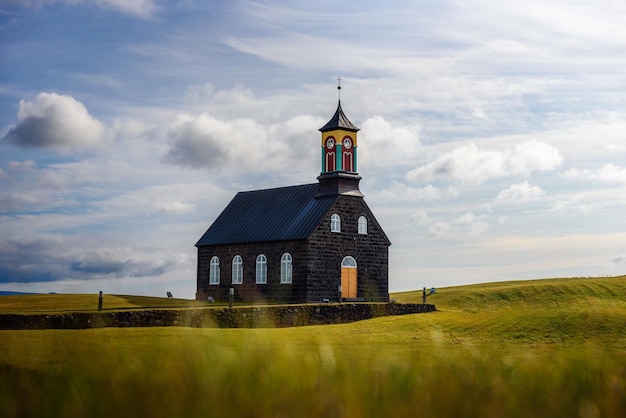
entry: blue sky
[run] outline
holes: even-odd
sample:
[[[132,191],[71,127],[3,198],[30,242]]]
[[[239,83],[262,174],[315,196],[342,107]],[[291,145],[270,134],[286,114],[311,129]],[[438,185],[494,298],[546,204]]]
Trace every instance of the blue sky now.
[[[357,2],[309,1],[7,0],[0,8],[0,290],[44,292],[92,292],[195,296],[196,242],[237,191],[314,182],[319,172],[319,129],[333,114],[337,104],[336,77],[342,76],[342,109],[359,128],[359,170],[366,199],[391,240],[390,287],[392,291],[501,280],[625,274],[626,270],[626,68],[626,3],[619,1],[529,1],[516,3],[482,0]]]

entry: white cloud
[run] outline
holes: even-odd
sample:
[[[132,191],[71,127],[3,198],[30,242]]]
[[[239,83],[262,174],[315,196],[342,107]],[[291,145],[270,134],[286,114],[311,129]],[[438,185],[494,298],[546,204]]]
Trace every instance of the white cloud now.
[[[428,228],[428,232],[429,236],[435,237],[439,238],[448,236],[450,233],[451,229],[450,225],[446,222],[436,222],[436,223],[432,225]]]
[[[288,174],[286,169],[290,169],[292,174],[302,170],[312,174],[318,169],[319,131],[320,119],[309,115],[298,115],[282,122],[265,125],[248,118],[242,118],[225,120],[206,113],[196,115],[180,114],[169,128],[168,134],[170,146],[164,158],[165,162],[185,167],[204,168],[229,173],[273,172],[277,175]]]
[[[573,193],[558,195],[552,204],[551,211],[568,213],[574,215],[585,215],[603,210],[610,214],[616,208],[620,214],[626,206],[626,187],[618,187],[616,188],[599,188],[591,190],[584,190]],[[614,228],[615,222],[623,222],[621,216],[618,220],[613,220],[610,228]]]
[[[262,162],[265,157],[271,154],[266,130],[253,119],[239,119],[228,121],[218,119],[208,114],[204,113],[197,116],[180,114],[170,128],[168,135],[172,141],[172,145],[164,160],[169,163],[196,168],[219,168],[230,167],[237,170],[253,168],[256,163]]]
[[[469,226],[469,232],[470,236],[477,236],[488,230],[490,228],[490,224],[488,222],[482,221],[478,221],[472,222]]]
[[[532,186],[526,181],[524,181],[519,183],[511,185],[507,189],[500,191],[495,199],[496,203],[526,203],[537,200],[546,194],[539,186]]]
[[[406,126],[393,126],[391,123],[380,116],[375,116],[365,120],[362,124],[359,134],[359,162],[361,166],[382,167],[388,168],[404,164],[414,159],[421,148],[419,139],[420,125]]]
[[[484,220],[486,213],[479,216],[476,216],[473,212],[468,212],[454,219],[454,223],[460,225],[465,225],[467,229],[470,236],[476,236],[481,234],[490,228],[490,224]]]
[[[145,18],[152,16],[157,10],[157,4],[152,0],[96,0],[96,4],[97,4],[104,9],[109,9],[118,11],[124,14]]]
[[[527,175],[534,171],[544,172],[553,170],[561,165],[564,159],[558,149],[546,143],[535,140],[533,140],[517,145],[507,156],[509,161],[507,161],[509,170],[512,175]]]
[[[384,199],[390,201],[401,201],[405,202],[424,201],[432,201],[443,200],[458,197],[458,191],[455,187],[438,188],[432,185],[428,185],[423,187],[412,187],[397,181],[393,181],[389,184],[385,185],[385,188],[379,192]]]
[[[511,150],[501,151],[479,149],[474,143],[463,145],[446,154],[440,156],[431,162],[408,172],[406,176],[408,181],[417,182],[429,182],[447,180],[464,183],[479,184],[492,179],[514,176],[527,176],[536,171],[550,171],[561,165],[563,158],[557,149],[548,144],[533,140],[518,145]]]
[[[501,152],[480,150],[473,142],[469,144],[459,147],[447,154],[438,157],[432,162],[412,170],[407,173],[407,180],[417,182],[431,182],[439,180],[452,180],[460,182],[475,183],[481,183],[487,179],[502,177],[506,175],[506,162],[504,156]]]
[[[192,212],[196,209],[195,205],[172,200],[167,200],[165,201],[155,202],[154,207],[157,212],[163,212],[169,214],[184,214]]]
[[[409,223],[411,224],[415,224],[419,226],[424,226],[430,224],[432,221],[429,216],[427,212],[423,210],[412,213],[409,217]]]
[[[612,164],[607,164],[598,169],[592,170],[587,169],[583,170],[575,168],[570,169],[563,173],[563,177],[574,180],[582,180],[609,183],[626,183],[626,169]]]
[[[469,212],[462,215],[455,219],[455,223],[462,224],[470,224],[483,217],[485,216],[478,217],[471,212]]]
[[[23,147],[51,147],[63,152],[92,149],[102,145],[105,137],[105,130],[103,124],[91,116],[83,104],[70,96],[53,93],[39,93],[33,102],[21,100],[19,104],[18,117],[19,123],[9,130],[3,139]]]
[[[85,5],[95,5],[106,10],[114,10],[126,15],[142,18],[149,18],[157,9],[157,4],[152,0],[12,0],[22,6],[35,7],[41,7],[48,4],[60,3],[64,3],[70,6]]]

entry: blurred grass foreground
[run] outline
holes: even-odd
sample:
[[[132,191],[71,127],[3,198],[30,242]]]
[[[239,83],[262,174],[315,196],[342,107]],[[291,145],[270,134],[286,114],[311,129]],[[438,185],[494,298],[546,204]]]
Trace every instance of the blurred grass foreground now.
[[[0,331],[0,417],[66,417],[480,417],[626,417],[626,276],[609,278],[559,279],[496,283],[440,289],[427,300],[437,305],[438,312],[377,318],[348,324],[282,328],[232,329],[175,327]],[[421,302],[422,291],[391,295],[400,302]]]

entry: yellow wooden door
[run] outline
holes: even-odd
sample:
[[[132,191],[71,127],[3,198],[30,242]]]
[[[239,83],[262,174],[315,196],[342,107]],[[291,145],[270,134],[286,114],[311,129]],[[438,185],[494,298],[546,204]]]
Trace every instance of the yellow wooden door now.
[[[357,298],[357,268],[353,267],[342,267],[341,272],[342,298]]]

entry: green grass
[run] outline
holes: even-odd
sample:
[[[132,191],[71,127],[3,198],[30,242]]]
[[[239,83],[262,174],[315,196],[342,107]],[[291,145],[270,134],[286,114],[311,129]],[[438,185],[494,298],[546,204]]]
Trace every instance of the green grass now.
[[[348,324],[277,329],[196,329],[184,327],[117,329],[0,331],[0,416],[185,417],[388,417],[483,417],[561,416],[566,417],[620,417],[626,415],[626,277],[609,278],[565,279],[495,283],[439,289],[427,301],[436,304],[439,312],[380,318]],[[46,311],[92,309],[93,295],[44,295],[59,299],[60,307],[42,297],[36,309]],[[119,307],[151,307],[175,301],[119,296]],[[422,292],[392,294],[400,302],[421,302]],[[12,303],[22,311],[32,296],[21,296]],[[11,311],[0,297],[1,312]]]
[[[98,294],[33,294],[29,295],[9,296],[0,296],[0,314],[12,313],[29,314],[75,312],[93,312],[98,310]],[[205,302],[173,298],[165,298],[141,296],[117,295],[104,294],[103,299],[103,310],[121,310],[155,308],[184,308],[210,306]]]

